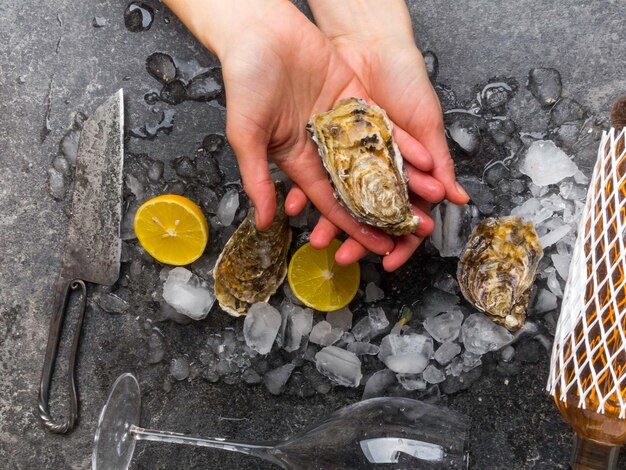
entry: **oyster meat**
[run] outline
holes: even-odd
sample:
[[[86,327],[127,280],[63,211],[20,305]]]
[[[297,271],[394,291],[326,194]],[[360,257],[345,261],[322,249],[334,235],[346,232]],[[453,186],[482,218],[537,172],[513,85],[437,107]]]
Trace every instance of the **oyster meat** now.
[[[518,217],[511,216],[497,219],[491,218],[484,220],[475,228],[459,261],[457,275],[460,289],[466,299],[478,309],[486,313],[494,321],[504,326],[511,331],[517,330],[523,326],[531,292],[539,262],[543,255],[543,250],[532,223],[524,221]]]
[[[391,235],[400,235],[414,232],[419,224],[419,217],[413,214],[407,190],[407,177],[403,169],[403,159],[392,135],[392,125],[382,109],[357,98],[350,98],[339,102],[332,110],[312,117],[307,127],[316,143],[324,165],[329,175],[337,197],[348,211],[360,222],[376,227]]]
[[[219,256],[213,271],[215,294],[221,308],[235,317],[246,314],[250,306],[257,302],[267,302],[282,283],[287,273],[287,256],[292,236],[289,220],[284,210],[285,187],[282,183],[276,182],[276,217],[267,231],[257,231],[254,220],[254,208],[250,209],[245,219],[230,238]]]

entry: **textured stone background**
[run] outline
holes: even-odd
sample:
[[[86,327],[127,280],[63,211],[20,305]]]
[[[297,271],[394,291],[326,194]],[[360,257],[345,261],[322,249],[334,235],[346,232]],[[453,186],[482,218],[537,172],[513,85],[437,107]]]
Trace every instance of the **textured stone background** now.
[[[55,201],[46,193],[47,169],[76,110],[88,113],[121,86],[125,89],[128,127],[133,127],[156,118],[144,104],[143,95],[158,85],[144,70],[145,57],[156,50],[209,65],[217,64],[160,2],[151,2],[157,12],[153,27],[145,33],[129,33],[123,26],[123,12],[127,3],[105,0],[95,2],[6,0],[0,2],[0,366],[0,460],[2,468],[88,468],[96,417],[112,382],[121,372],[136,371],[144,389],[143,424],[182,432],[259,439],[287,436],[312,419],[360,398],[360,392],[340,390],[310,399],[270,396],[263,387],[213,385],[201,380],[177,385],[174,393],[166,394],[160,390],[165,369],[142,367],[143,345],[137,339],[141,309],[124,316],[88,315],[85,323],[78,370],[78,383],[82,398],[81,421],[77,430],[67,437],[45,434],[33,413],[51,311],[49,307],[66,225],[65,203]],[[578,0],[494,2],[484,0],[450,2],[410,1],[418,46],[435,51],[440,58],[440,79],[466,98],[473,85],[499,73],[515,77],[523,84],[529,68],[549,65],[561,71],[566,96],[573,97],[596,113],[606,114],[613,99],[626,90],[625,61],[625,0]],[[451,398],[448,405],[472,417],[472,455],[477,469],[564,468],[569,450],[569,432],[543,390],[547,375],[547,357],[504,384],[503,378],[485,366],[482,378],[469,389]],[[224,131],[225,115],[220,109],[192,102],[178,105],[174,131],[153,141],[130,140],[129,150],[161,158],[192,153],[206,133]],[[139,444],[132,468],[261,468],[258,461],[224,452],[153,444]],[[203,327],[170,325],[171,334],[190,344],[200,341],[204,331],[234,323],[230,318],[212,317]],[[529,129],[541,126],[527,93],[519,97],[517,122]],[[50,134],[40,142],[49,87],[51,91]],[[408,275],[423,258],[385,280],[383,288]],[[107,18],[107,25],[99,30],[91,26],[94,15]],[[219,421],[218,416],[249,418],[243,421]]]

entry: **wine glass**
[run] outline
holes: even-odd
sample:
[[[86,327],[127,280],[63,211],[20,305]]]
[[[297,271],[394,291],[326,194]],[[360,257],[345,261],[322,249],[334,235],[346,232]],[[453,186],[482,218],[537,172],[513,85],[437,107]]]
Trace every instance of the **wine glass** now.
[[[139,428],[141,396],[139,384],[134,375],[126,372],[116,380],[99,417],[92,458],[92,469],[97,470],[124,470],[129,467],[137,440],[156,441],[221,449],[255,456],[285,469],[315,468],[319,469],[408,468],[431,469],[467,469],[469,465],[468,448],[468,422],[465,417],[449,410],[406,398],[383,397],[365,400],[343,408],[285,440],[269,442],[247,442],[228,440],[221,438],[201,438],[165,431]]]

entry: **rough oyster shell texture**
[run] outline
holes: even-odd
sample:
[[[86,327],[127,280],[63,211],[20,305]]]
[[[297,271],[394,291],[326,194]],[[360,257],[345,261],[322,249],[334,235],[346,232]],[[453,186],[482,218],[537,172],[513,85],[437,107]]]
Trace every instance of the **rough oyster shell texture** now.
[[[332,110],[312,117],[307,127],[318,147],[319,152],[335,190],[335,195],[355,218],[361,222],[379,228],[390,235],[400,235],[414,232],[419,224],[419,217],[413,214],[407,190],[407,178],[403,168],[403,159],[392,135],[392,125],[383,110],[376,106],[371,106],[361,99],[350,98],[339,102]]]
[[[530,295],[539,263],[543,255],[543,250],[532,223],[528,223],[517,217],[510,216],[497,219],[491,218],[484,220],[475,228],[459,261],[457,275],[461,291],[467,300],[480,310],[486,313],[494,321],[514,332],[523,326]]]
[[[285,189],[283,183],[276,183],[276,217],[267,231],[257,231],[254,220],[254,208],[250,209],[245,219],[229,239],[217,260],[213,273],[216,297],[222,309],[233,316],[245,315],[252,303],[268,301],[285,279],[287,272],[287,256],[292,237],[289,220],[284,210]]]

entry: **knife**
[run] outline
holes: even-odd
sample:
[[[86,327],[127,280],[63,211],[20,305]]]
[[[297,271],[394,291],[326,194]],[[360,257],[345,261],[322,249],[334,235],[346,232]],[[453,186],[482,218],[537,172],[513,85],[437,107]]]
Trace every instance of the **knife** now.
[[[71,214],[68,226],[59,275],[55,287],[53,310],[41,379],[38,406],[38,413],[44,428],[54,433],[63,434],[74,428],[78,415],[78,399],[75,381],[75,364],[87,299],[87,283],[113,285],[118,279],[120,267],[121,241],[119,234],[122,210],[123,132],[123,90],[120,89],[95,111],[85,122],[80,136],[76,162]],[[50,414],[49,403],[50,385],[56,359],[61,331],[72,291],[77,291],[80,299],[78,316],[69,354],[68,380],[70,399],[69,417],[55,422]]]

